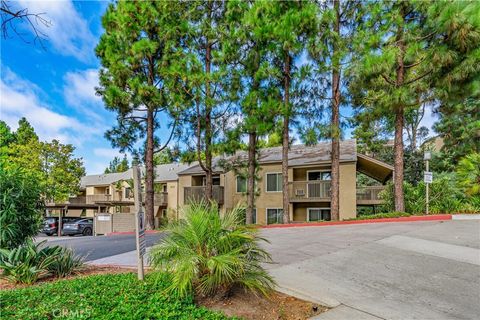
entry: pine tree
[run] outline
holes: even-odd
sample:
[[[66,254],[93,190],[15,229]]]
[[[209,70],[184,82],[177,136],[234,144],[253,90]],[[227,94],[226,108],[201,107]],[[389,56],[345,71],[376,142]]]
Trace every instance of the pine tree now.
[[[166,113],[176,120],[182,100],[174,92],[179,79],[172,75],[183,61],[184,53],[180,45],[181,39],[187,31],[180,17],[182,11],[179,3],[162,1],[122,2],[110,4],[101,22],[105,30],[96,49],[97,56],[101,59],[102,67],[100,74],[100,87],[97,91],[102,97],[107,108],[117,113],[117,123],[115,127],[107,131],[106,136],[115,147],[119,147],[122,152],[128,150],[135,154],[139,152],[135,148],[137,142],[144,139],[143,157],[146,169],[145,183],[146,195],[145,200],[147,228],[151,230],[154,226],[154,169],[153,158],[158,140],[154,137],[158,128],[168,129],[169,123],[159,124],[159,115]],[[174,119],[170,137],[172,137],[176,123]],[[169,139],[163,143],[168,144]]]
[[[307,42],[316,30],[316,22],[317,8],[312,2],[294,1],[285,1],[267,2],[259,1],[254,4],[259,19],[258,23],[263,25],[264,34],[267,35],[269,49],[272,56],[272,63],[276,68],[276,79],[277,85],[280,89],[278,93],[279,99],[278,109],[282,119],[282,153],[283,223],[290,223],[289,204],[288,152],[291,141],[290,136],[290,129],[300,105],[302,90],[300,90],[302,82],[306,79],[308,69],[294,65],[305,50]]]

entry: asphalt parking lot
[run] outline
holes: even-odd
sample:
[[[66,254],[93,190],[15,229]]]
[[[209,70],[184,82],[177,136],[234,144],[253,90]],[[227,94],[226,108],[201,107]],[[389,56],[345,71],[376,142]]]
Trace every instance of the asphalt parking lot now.
[[[122,254],[136,250],[135,238],[134,234],[119,234],[121,235],[99,236],[83,236],[67,237],[63,236],[59,238],[57,237],[46,237],[41,235],[35,239],[39,241],[47,240],[46,245],[51,246],[58,245],[70,248],[72,248],[77,255],[85,256],[85,261],[92,261]],[[159,241],[163,235],[162,233],[145,234],[147,247],[150,247]]]
[[[263,230],[261,234],[271,241],[267,247],[276,263],[268,266],[270,273],[276,278],[281,290],[334,308],[317,319],[478,319],[480,312],[480,221],[470,221],[414,222],[363,224],[356,225],[268,229]]]

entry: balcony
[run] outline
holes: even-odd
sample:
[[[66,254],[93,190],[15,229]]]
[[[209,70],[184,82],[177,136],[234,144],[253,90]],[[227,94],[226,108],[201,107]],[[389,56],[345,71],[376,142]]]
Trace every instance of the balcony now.
[[[379,196],[380,192],[384,190],[385,190],[386,186],[381,185],[377,186],[357,187],[356,199],[357,197],[357,204],[364,205],[370,205],[379,204],[383,203],[383,201]]]
[[[205,191],[206,187],[204,186],[193,186],[191,187],[184,187],[184,193],[185,203],[191,202],[193,201],[198,202],[203,200],[204,201],[206,200]],[[224,187],[222,186],[214,185],[213,188],[213,198],[217,203],[221,205],[224,204]]]
[[[86,198],[88,204],[93,204],[99,202],[106,202],[111,201],[113,200],[112,195],[108,194],[95,194],[93,195],[87,195]]]
[[[320,180],[318,181],[294,181],[289,183],[289,194],[291,202],[302,202],[325,201],[330,201],[330,194],[331,182],[327,180]]]
[[[158,193],[154,193],[154,206],[167,206],[168,202],[168,193],[166,192],[160,192]],[[145,203],[146,193],[142,193],[142,199]],[[132,199],[131,197],[131,201],[134,201],[133,197]]]

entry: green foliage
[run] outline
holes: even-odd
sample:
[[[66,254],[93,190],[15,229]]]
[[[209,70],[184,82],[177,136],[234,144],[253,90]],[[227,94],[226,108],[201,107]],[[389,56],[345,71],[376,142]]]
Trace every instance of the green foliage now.
[[[12,165],[8,168],[4,160],[0,160],[0,236],[1,248],[8,249],[14,248],[22,244],[28,239],[36,235],[39,231],[41,222],[43,205],[41,196],[43,191],[39,182],[37,176],[28,171]]]
[[[480,197],[480,153],[473,153],[460,160],[456,170],[458,179],[458,183],[460,187],[464,190],[467,195],[472,196],[476,196]]]
[[[388,212],[388,213],[368,214],[361,215],[355,218],[347,219],[346,218],[347,221],[354,220],[362,220],[377,219],[390,218],[407,217],[411,216],[411,214],[404,212]]]
[[[16,132],[10,134],[13,138],[6,139],[4,143],[9,143],[0,148],[2,152],[2,157],[5,161],[5,166],[6,170],[12,170],[16,167],[20,167],[30,174],[30,175],[43,190],[43,195],[45,200],[59,202],[67,200],[70,196],[77,193],[79,189],[80,178],[85,175],[82,159],[73,157],[75,148],[70,144],[63,144],[54,139],[50,142],[44,141],[40,141],[33,128],[25,118],[19,120],[19,127]],[[3,130],[8,134],[8,127],[3,126]]]
[[[267,263],[271,261],[270,255],[259,246],[259,242],[266,240],[259,237],[255,228],[243,224],[241,216],[242,208],[238,207],[226,213],[221,218],[218,209],[203,203],[189,205],[183,208],[185,220],[169,223],[165,229],[169,236],[153,247],[150,256],[153,267],[159,270],[167,271],[172,274],[172,284],[167,288],[183,297],[195,291],[204,295],[210,295],[220,292],[226,293],[234,286],[238,285],[255,293],[267,294],[274,287],[274,281],[262,267],[260,263]]]
[[[48,269],[62,251],[61,247],[42,247],[46,241],[36,244],[32,240],[28,240],[26,243],[11,250],[1,249],[0,252],[0,267],[3,271],[1,277],[6,279],[12,282],[28,284],[31,284],[35,282],[41,277],[50,273]]]
[[[129,163],[127,158],[125,154],[122,160],[120,157],[115,157],[111,162],[110,160],[109,166],[105,169],[104,173],[108,174],[109,173],[124,172],[128,170],[129,168]]]
[[[434,174],[434,181],[430,184],[429,199],[429,209],[430,213],[459,213],[464,212],[468,213],[475,212],[480,212],[480,206],[478,206],[478,200],[474,197],[466,196],[462,189],[458,188],[457,178],[454,173],[442,173],[440,174]],[[405,208],[407,213],[414,214],[424,214],[426,205],[426,188],[424,183],[422,182],[415,186],[407,182],[404,182],[405,202]],[[386,201],[382,210],[387,211],[393,211],[394,207],[393,202],[394,197],[391,183],[386,190],[381,193],[382,199]]]
[[[136,275],[132,273],[104,275],[97,275],[48,283],[42,285],[19,289],[0,291],[0,298],[2,305],[2,319],[40,320],[53,319],[59,317],[70,320],[85,319],[156,319],[183,320],[194,319],[215,320],[228,319],[221,313],[210,311],[202,307],[196,307],[191,296],[183,298],[166,293],[165,289],[171,284],[168,275],[158,274],[147,274],[144,281],[138,281]]]
[[[52,275],[57,277],[62,278],[75,273],[83,269],[84,265],[84,258],[80,256],[75,255],[72,249],[68,248],[61,247],[57,247],[58,251],[53,260],[47,267],[48,272]]]

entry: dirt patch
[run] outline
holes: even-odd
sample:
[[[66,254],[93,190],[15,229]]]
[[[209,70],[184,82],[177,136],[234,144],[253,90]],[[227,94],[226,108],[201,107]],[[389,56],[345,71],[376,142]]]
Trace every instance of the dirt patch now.
[[[70,279],[92,275],[99,274],[111,274],[131,272],[136,272],[132,269],[110,266],[104,266],[106,267],[86,265],[84,269],[64,278],[57,278],[53,276],[48,276],[40,279],[32,285],[36,285],[49,282],[56,281],[64,279]],[[0,279],[0,290],[15,289],[30,286],[25,284],[18,284],[12,283],[4,279]]]
[[[267,320],[279,319],[286,320],[295,320],[306,319],[326,311],[329,308],[302,300],[277,292],[273,292],[268,298],[261,296],[256,296],[241,290],[236,290],[231,297],[220,299],[211,299],[203,298],[197,300],[197,304],[201,305],[213,310],[221,311],[228,316],[234,316],[254,320],[258,319]]]

